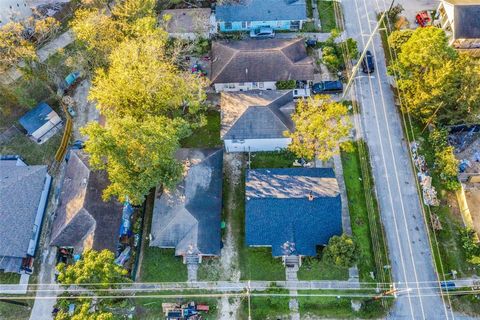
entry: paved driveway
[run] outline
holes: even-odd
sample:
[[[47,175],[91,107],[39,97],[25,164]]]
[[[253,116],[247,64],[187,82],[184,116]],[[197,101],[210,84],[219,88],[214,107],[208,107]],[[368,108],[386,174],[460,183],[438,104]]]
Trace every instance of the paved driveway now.
[[[377,33],[369,50],[375,55],[376,71],[370,78],[360,73],[355,82],[357,98],[361,105],[364,134],[370,150],[371,160],[380,208],[390,254],[393,277],[397,287],[402,290],[390,315],[391,319],[451,319],[453,315],[440,296],[438,289],[427,289],[426,282],[435,283],[436,279],[425,223],[415,185],[414,174],[410,165],[407,145],[403,138],[401,119],[394,104],[394,99],[386,73],[385,60],[380,38]],[[359,49],[363,49],[376,24],[377,13],[386,9],[391,3],[381,0],[342,0],[347,35],[357,40],[359,44]]]

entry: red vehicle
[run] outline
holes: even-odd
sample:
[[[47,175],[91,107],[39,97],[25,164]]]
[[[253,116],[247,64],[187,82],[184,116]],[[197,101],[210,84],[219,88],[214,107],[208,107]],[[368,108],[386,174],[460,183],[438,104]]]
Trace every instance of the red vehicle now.
[[[416,22],[420,27],[424,27],[429,26],[432,24],[432,18],[430,12],[425,10],[426,11],[421,11],[417,13],[416,18]]]

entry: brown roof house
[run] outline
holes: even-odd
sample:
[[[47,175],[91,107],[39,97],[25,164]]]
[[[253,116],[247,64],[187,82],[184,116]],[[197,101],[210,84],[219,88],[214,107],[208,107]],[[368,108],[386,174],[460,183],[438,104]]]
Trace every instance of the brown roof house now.
[[[255,90],[257,91],[239,92],[222,92],[220,101],[221,107],[221,138],[224,142],[226,152],[243,152],[274,151],[286,148],[290,144],[291,139],[285,137],[284,132],[294,132],[294,125],[291,116],[295,108],[295,104],[292,91],[267,91]]]
[[[106,171],[92,171],[89,166],[87,155],[79,150],[72,150],[68,161],[59,201],[60,201],[53,225],[51,245],[59,247],[73,247],[75,253],[80,253],[84,250],[89,249],[99,250],[108,249],[115,253],[118,241],[118,234],[122,218],[122,205],[113,199],[105,203],[102,199],[102,193],[109,183]]]
[[[271,90],[276,90],[276,82],[282,80],[287,80],[308,81],[313,80],[314,70],[314,62],[312,58],[308,56],[303,38],[298,38],[294,39],[278,39],[231,41],[221,41],[213,42],[212,47],[212,65],[211,80],[217,92],[226,91]]]
[[[444,30],[449,39],[449,44],[458,50],[471,53],[477,56],[480,55],[480,0],[442,0],[439,5],[437,12],[438,17],[435,23],[436,25]]]
[[[51,183],[51,178],[47,171],[47,165],[36,165],[28,166],[17,156],[0,156],[0,270],[6,272],[27,273],[31,272],[31,262],[26,262],[34,256],[38,241]]]
[[[170,37],[191,40],[199,38],[209,39],[211,35],[216,33],[216,28],[215,15],[211,14],[211,9],[207,8],[193,8],[189,9],[174,9],[162,11],[161,17],[165,22],[165,28]]]

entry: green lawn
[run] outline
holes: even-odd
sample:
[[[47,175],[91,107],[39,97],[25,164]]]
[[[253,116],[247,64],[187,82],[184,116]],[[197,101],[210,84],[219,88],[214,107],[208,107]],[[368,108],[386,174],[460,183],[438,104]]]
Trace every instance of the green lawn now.
[[[377,319],[383,317],[383,312],[379,312],[381,309],[380,303],[366,300],[361,300],[362,304],[360,311],[354,312],[351,307],[351,298],[341,298],[326,296],[301,296],[298,298],[301,317],[314,316],[323,318],[338,319],[342,318],[345,319],[361,318],[366,319]],[[335,294],[331,291],[313,291],[299,291],[298,294]]]
[[[321,259],[320,253],[318,257],[312,258],[303,258],[302,265],[299,270],[297,274],[299,280],[348,280],[348,268],[339,267],[325,262]]]
[[[306,0],[306,5],[307,17],[309,18],[313,18],[313,13],[312,0]]]
[[[16,273],[6,272],[8,273],[2,272],[0,272],[0,284],[18,284],[20,280],[20,275]]]
[[[30,318],[31,308],[33,304],[33,302],[28,302],[29,306],[29,307],[18,305],[8,303],[0,301],[0,319],[5,320],[27,320]],[[23,300],[19,299],[19,301],[24,302],[29,300]]]
[[[289,316],[290,312],[289,307],[289,302],[290,298],[287,296],[270,296],[266,297],[260,296],[251,296],[250,300],[251,308],[251,314],[252,320],[265,320],[270,319],[275,320],[280,318],[285,319]],[[245,297],[242,302],[242,306],[240,310],[240,319],[248,319],[248,301]],[[270,293],[275,294],[289,294],[288,290],[280,289],[270,289],[266,291],[259,292],[257,293],[264,294]]]
[[[174,255],[174,249],[164,249],[146,246],[144,249],[144,254],[142,264],[141,277],[140,282],[182,282],[187,281],[187,268],[183,263],[181,258]]]
[[[293,163],[297,157],[292,153],[288,151],[284,150],[285,151],[273,152],[259,152],[251,154],[251,169],[262,168],[288,168],[293,167]]]
[[[335,17],[334,5],[334,1],[327,1],[319,0],[317,5],[319,14],[319,17],[321,25],[321,31],[324,32],[329,32],[337,27]]]
[[[0,146],[0,154],[20,155],[25,160],[28,165],[45,164],[50,164],[54,159],[55,154],[62,138],[63,131],[58,132],[46,142],[40,145],[32,141],[25,135],[21,133],[16,134],[16,136],[6,144]]]
[[[196,130],[188,137],[184,139],[181,143],[182,147],[189,148],[209,148],[222,146],[222,142],[220,138],[220,113],[217,111],[209,110],[206,114],[206,118],[207,122],[206,125]]]
[[[363,282],[374,280],[370,277],[370,272],[374,272],[377,277],[376,281],[387,282],[389,278],[382,279],[383,270],[383,266],[389,264],[382,234],[382,228],[378,208],[373,190],[374,189],[369,164],[366,173],[367,177],[366,181],[362,173],[358,143],[355,143],[353,151],[349,153],[343,152],[341,155],[345,181],[347,192],[353,237],[359,248],[360,254],[358,264],[360,275],[360,280]],[[372,210],[370,218],[367,207],[365,187],[365,182],[369,182],[369,189],[367,193],[371,198]],[[380,265],[376,265],[374,253],[376,249]],[[376,236],[377,242],[374,246],[372,242],[372,231]],[[365,155],[368,162],[368,154]],[[364,142],[361,142],[365,148]]]

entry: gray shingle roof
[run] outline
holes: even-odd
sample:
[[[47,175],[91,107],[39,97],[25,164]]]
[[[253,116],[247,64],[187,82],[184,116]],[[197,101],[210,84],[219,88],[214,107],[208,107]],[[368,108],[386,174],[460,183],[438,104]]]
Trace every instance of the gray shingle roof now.
[[[275,81],[284,80],[313,80],[314,68],[313,59],[307,55],[303,37],[295,39],[277,39],[255,40],[231,41],[221,41],[213,42],[212,49],[212,70],[211,79],[212,83],[230,83],[253,82]]]
[[[480,4],[478,1],[476,5],[455,5],[454,14],[454,39],[480,39]]]
[[[291,119],[291,114],[294,110],[294,106],[293,95],[291,91],[251,91],[235,93],[222,92],[221,97],[221,139],[261,139],[284,138],[284,131],[294,131],[294,125]]]
[[[87,247],[96,250],[108,249],[115,252],[118,241],[118,231],[120,227],[122,215],[122,206],[118,201],[112,200],[105,203],[102,199],[102,193],[109,183],[106,171],[91,171],[89,167],[88,158],[81,150],[71,150],[60,197],[60,204],[56,212],[56,216],[53,224],[51,245],[58,246],[71,246],[80,252]]]
[[[43,165],[26,166],[12,165],[13,161],[8,160],[4,163],[0,159],[0,256],[21,257],[25,257],[33,234],[34,224],[42,193],[44,189],[47,175],[47,166]]]
[[[292,168],[288,169],[266,169],[248,170],[246,176],[246,245],[266,245],[271,246],[273,256],[280,256],[286,254],[282,246],[286,243],[293,243],[295,250],[292,254],[311,256],[316,256],[316,245],[325,245],[331,237],[342,233],[341,204],[339,189],[333,170],[329,168]],[[314,198],[311,202],[308,198],[310,193]]]
[[[183,162],[186,169],[185,177],[174,190],[164,190],[162,194],[158,188],[155,201],[151,232],[153,239],[149,245],[176,249],[176,255],[183,255],[189,252],[207,255],[219,255],[221,247],[220,225],[222,202],[222,175],[223,153],[222,149],[180,149],[177,153],[177,158]]]
[[[306,20],[306,4],[304,0],[245,0],[242,4],[230,5],[221,5],[216,7],[216,19],[219,21],[229,22],[250,21],[268,21],[291,20]]]

